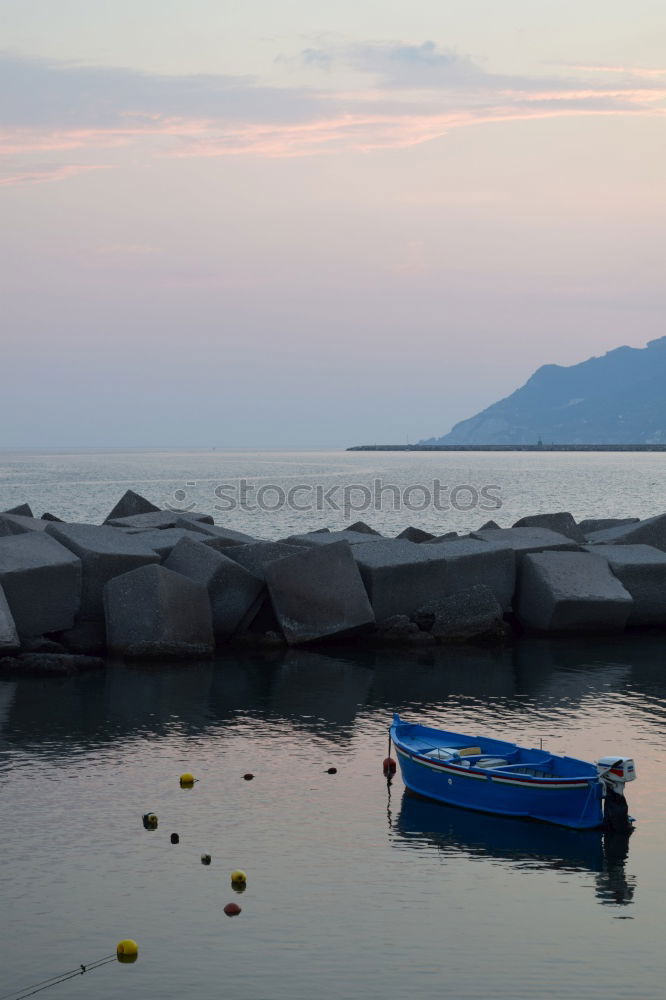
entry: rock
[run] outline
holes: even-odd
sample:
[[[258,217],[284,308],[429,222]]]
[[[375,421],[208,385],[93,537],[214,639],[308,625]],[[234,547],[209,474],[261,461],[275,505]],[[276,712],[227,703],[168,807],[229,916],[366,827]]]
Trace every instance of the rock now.
[[[276,616],[269,593],[265,589],[263,592],[238,625],[237,634],[246,633],[252,636],[262,635],[272,631],[281,635],[280,625]]]
[[[44,532],[27,532],[0,538],[0,585],[3,589],[20,637],[37,636],[71,627],[80,607],[82,571],[80,560],[57,541]]]
[[[215,538],[229,545],[246,544],[250,544],[256,542],[256,538],[245,533],[234,530],[213,524],[209,524],[202,521],[192,521],[185,518],[180,518],[176,523],[176,527],[181,528],[187,528],[208,537]]]
[[[154,658],[188,658],[212,654],[214,646],[210,600],[205,586],[160,565],[150,563],[109,580],[104,588],[104,604],[108,647],[112,652],[129,657]]]
[[[501,530],[500,525],[495,522],[493,519],[488,521],[478,529],[479,531],[490,530]]]
[[[478,584],[435,601],[428,602],[412,616],[417,625],[431,633],[440,642],[462,642],[472,640],[499,641],[505,638],[510,631],[503,618],[503,610],[492,590],[484,584]]]
[[[272,562],[301,552],[302,548],[296,545],[279,542],[255,542],[249,544],[231,547],[228,553],[228,557],[239,563],[255,576],[261,579],[265,579],[265,568]]]
[[[638,523],[639,519],[635,517],[627,518],[606,518],[588,519],[578,522],[578,526],[585,537],[594,532],[612,528],[622,527],[631,524]]]
[[[518,565],[526,554],[543,551],[580,551],[580,546],[571,539],[547,528],[531,527],[515,527],[507,529],[488,529],[472,532],[471,537],[506,546],[513,548]]]
[[[624,628],[633,607],[633,600],[621,583],[611,572],[607,561],[600,556],[586,552],[544,551],[525,555],[521,563],[516,611],[519,621],[530,629],[552,633],[601,631],[618,631]]]
[[[382,643],[393,645],[423,645],[434,644],[435,638],[426,631],[422,631],[407,615],[395,615],[390,618],[378,623],[375,635],[375,639]]]
[[[654,517],[626,525],[599,531],[588,534],[588,542],[595,544],[643,544],[650,545],[666,552],[666,513]]]
[[[95,526],[76,524],[50,524],[46,532],[80,558],[83,573],[81,596],[80,618],[84,620],[104,620],[103,593],[105,584],[110,580],[146,564],[159,562],[159,555],[143,541],[143,535],[132,536],[107,526]],[[45,629],[41,631],[53,631],[56,629]]]
[[[14,657],[0,658],[0,671],[12,674],[36,676],[40,677],[69,676],[88,671],[105,668],[105,661],[99,657],[46,653],[30,653]]]
[[[413,526],[409,526],[396,536],[399,539],[405,539],[417,543],[434,540],[436,535]]]
[[[78,621],[69,629],[56,634],[57,639],[68,652],[75,654],[104,654],[106,650],[106,629],[104,620],[90,621]]]
[[[201,522],[213,525],[213,518],[209,515],[192,512],[184,516],[182,512],[162,511],[154,511],[123,517],[114,517],[106,520],[105,524],[112,527],[121,527],[147,530],[172,528],[178,525],[182,527],[191,527],[191,523],[182,524],[181,522]]]
[[[42,519],[20,515],[0,514],[0,536],[4,536],[18,534],[22,534],[28,531],[44,531],[49,522]]]
[[[380,535],[375,533],[371,534],[347,530],[331,532],[324,532],[318,531],[288,536],[285,540],[285,544],[316,547],[320,547],[338,543],[343,541],[353,546],[359,544],[367,544],[371,542],[387,541]]]
[[[65,523],[64,520],[56,516],[49,512],[46,512],[41,515],[41,520],[46,521],[50,521],[60,523]]]
[[[666,553],[649,545],[636,544],[634,545],[619,545],[587,546],[587,550],[606,560],[611,570],[632,597],[634,602],[628,621],[629,626],[666,625]]]
[[[180,527],[159,529],[137,532],[133,537],[140,540],[141,544],[154,550],[162,561],[166,559],[178,543],[185,538],[189,538],[193,541],[198,541],[204,537],[195,531]]]
[[[442,598],[458,590],[483,581],[489,585],[502,605],[508,607],[513,594],[515,579],[515,561],[511,549],[475,539],[454,539],[441,543],[414,543],[404,540],[381,540],[351,547],[359,567],[377,620],[382,621],[398,614],[410,615],[430,600]]]
[[[265,568],[266,580],[277,618],[288,643],[293,645],[333,636],[340,636],[374,624],[375,618],[357,566],[348,543],[339,542],[332,545],[305,548],[294,555],[268,563]]]
[[[512,527],[517,528],[523,527],[534,528],[545,528],[569,538],[578,543],[582,544],[585,540],[584,535],[570,512],[557,512],[532,515],[519,519]]]
[[[228,555],[228,549],[239,544],[238,542],[229,540],[228,538],[205,535],[201,533],[196,533],[197,540],[202,544],[216,551],[222,552],[224,554]]]
[[[13,508],[1,512],[2,514],[15,515],[27,517],[34,517],[31,507],[26,502]]]
[[[42,636],[37,637],[28,637],[22,640],[20,650],[21,654],[30,654],[34,653],[47,654],[63,654],[67,652],[66,648],[60,643],[56,641]]]
[[[161,509],[154,505],[145,498],[132,490],[127,490],[108,515],[104,523],[109,523],[112,519],[121,518],[148,513],[157,512]]]
[[[350,532],[354,532],[372,535],[380,535],[380,533],[373,529],[363,521],[357,521],[343,530]]]
[[[13,652],[19,649],[20,641],[14,620],[8,603],[3,590],[0,585],[0,656]]]
[[[264,590],[264,581],[224,554],[188,537],[181,540],[173,549],[163,565],[168,568],[202,584],[207,588],[211,603],[213,627],[216,636],[227,636],[234,633]]]

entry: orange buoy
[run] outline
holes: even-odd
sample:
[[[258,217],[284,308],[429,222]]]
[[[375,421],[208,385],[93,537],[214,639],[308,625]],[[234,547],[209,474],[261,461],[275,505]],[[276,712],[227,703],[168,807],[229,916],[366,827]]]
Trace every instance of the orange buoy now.
[[[396,773],[397,764],[395,760],[390,757],[386,757],[383,761],[383,771],[384,775],[391,775]]]
[[[238,904],[234,903],[227,903],[224,908],[224,913],[228,916],[232,917],[241,914],[241,908]]]

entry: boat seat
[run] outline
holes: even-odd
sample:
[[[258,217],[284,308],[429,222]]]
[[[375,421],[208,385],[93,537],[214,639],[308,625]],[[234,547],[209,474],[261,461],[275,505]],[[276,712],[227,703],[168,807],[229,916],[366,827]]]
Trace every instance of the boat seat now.
[[[504,758],[489,756],[481,756],[475,763],[474,761],[476,767],[489,769],[496,768],[502,768],[508,766],[508,761]]]
[[[423,751],[423,755],[438,760],[448,760],[457,757],[461,753],[457,749],[441,747],[436,747],[427,751]]]

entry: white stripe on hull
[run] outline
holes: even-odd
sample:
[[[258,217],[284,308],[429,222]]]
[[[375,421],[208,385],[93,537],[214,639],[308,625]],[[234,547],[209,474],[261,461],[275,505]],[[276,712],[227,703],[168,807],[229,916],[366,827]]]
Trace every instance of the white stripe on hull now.
[[[484,781],[488,780],[500,784],[504,784],[527,789],[560,790],[572,791],[586,788],[597,779],[587,779],[564,782],[554,779],[539,779],[526,776],[521,779],[487,773],[480,773],[462,767],[441,762],[431,762],[419,756],[410,753],[394,744],[398,755],[405,757],[414,763],[431,770],[441,773],[447,772],[456,776],[475,779]]]

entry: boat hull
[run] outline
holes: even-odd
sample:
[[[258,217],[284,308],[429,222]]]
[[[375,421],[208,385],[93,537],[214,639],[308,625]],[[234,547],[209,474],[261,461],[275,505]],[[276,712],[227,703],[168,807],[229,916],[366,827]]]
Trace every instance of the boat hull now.
[[[578,829],[593,829],[602,826],[603,820],[601,784],[596,777],[549,779],[540,780],[519,775],[509,775],[459,766],[431,759],[401,745],[392,733],[403,780],[408,789],[427,798],[444,803],[478,811],[532,819]]]

